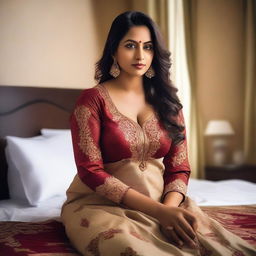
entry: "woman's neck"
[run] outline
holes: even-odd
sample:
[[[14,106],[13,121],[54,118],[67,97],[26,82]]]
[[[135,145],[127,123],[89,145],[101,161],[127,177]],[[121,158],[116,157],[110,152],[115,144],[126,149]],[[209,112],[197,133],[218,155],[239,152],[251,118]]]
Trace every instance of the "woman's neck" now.
[[[137,93],[141,93],[144,92],[143,87],[143,77],[141,76],[129,76],[125,74],[120,74],[117,78],[113,80],[113,82],[118,88],[128,92],[131,91],[129,92],[133,91]]]

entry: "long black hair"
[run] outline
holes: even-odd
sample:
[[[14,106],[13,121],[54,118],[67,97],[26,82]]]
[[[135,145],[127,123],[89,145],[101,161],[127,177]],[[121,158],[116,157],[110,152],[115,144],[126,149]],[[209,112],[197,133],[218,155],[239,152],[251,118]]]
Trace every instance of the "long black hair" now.
[[[152,43],[153,43],[154,56],[152,62],[152,66],[155,72],[155,76],[150,79],[143,75],[143,83],[146,99],[149,104],[151,104],[157,113],[164,127],[175,145],[184,139],[184,126],[177,121],[178,113],[182,106],[177,95],[177,88],[174,87],[170,79],[170,71],[171,64],[170,57],[170,53],[165,46],[162,36],[157,26],[152,19],[143,13],[134,11],[128,11],[117,16],[114,20],[111,26],[101,59],[96,64],[95,79],[100,83],[102,83],[113,78],[109,73],[111,67],[113,63],[113,57],[117,49],[120,42],[132,26],[145,26],[150,30]]]

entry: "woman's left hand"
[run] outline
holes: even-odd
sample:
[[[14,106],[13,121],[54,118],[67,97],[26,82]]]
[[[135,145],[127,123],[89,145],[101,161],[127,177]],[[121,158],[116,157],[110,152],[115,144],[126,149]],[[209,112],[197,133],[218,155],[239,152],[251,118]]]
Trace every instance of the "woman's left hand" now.
[[[181,211],[182,214],[183,212],[183,217],[179,216],[180,214],[177,215],[178,218],[172,223],[166,224],[162,224],[160,220],[160,229],[161,231],[170,242],[174,244],[178,247],[180,248],[184,245],[186,244],[188,246],[192,248],[196,248],[196,244],[195,242],[197,239],[196,240],[197,222],[196,217],[192,214],[188,212],[184,209],[181,209],[177,207],[173,207],[167,206],[171,208],[173,212],[182,210]]]

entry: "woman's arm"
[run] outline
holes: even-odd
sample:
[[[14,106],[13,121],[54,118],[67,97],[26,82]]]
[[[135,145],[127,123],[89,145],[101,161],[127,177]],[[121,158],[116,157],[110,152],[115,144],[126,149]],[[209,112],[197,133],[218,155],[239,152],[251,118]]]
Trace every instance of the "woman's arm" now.
[[[194,244],[185,236],[188,235],[193,239],[193,237],[190,232],[186,225],[188,224],[192,227],[195,232],[197,227],[195,216],[187,211],[183,212],[184,211],[179,212],[179,205],[184,201],[186,193],[188,181],[190,174],[190,168],[188,160],[186,138],[186,130],[184,129],[183,133],[186,139],[177,144],[172,144],[170,149],[164,158],[163,162],[165,167],[164,176],[163,174],[164,184],[164,189],[162,199],[163,205],[177,214],[177,215],[172,217],[177,220],[174,225],[171,227],[171,231],[164,223],[164,226],[160,220],[161,228],[162,232],[169,238],[179,243],[181,238],[185,242],[191,245]],[[184,121],[182,110],[181,109],[177,117],[177,122],[185,126]],[[182,219],[178,219],[183,215],[183,222],[182,224]],[[183,223],[185,218],[186,223]]]
[[[129,208],[140,211],[148,215],[157,219],[158,219],[158,214],[159,210],[162,206],[162,204],[161,203],[154,200],[131,188],[128,190],[123,197],[122,202],[123,204]]]
[[[187,211],[183,209],[176,207],[168,206],[154,200],[142,194],[131,188],[123,195],[122,203],[132,209],[140,211],[152,217],[156,218],[159,222],[161,226],[168,229],[168,227],[173,230],[167,231],[166,229],[165,232],[166,236],[172,238],[172,242],[176,242],[179,246],[185,243],[190,247],[194,248],[195,246],[194,239],[196,235],[194,230],[197,226],[195,217]],[[172,232],[172,234],[168,234],[168,232]]]
[[[83,183],[91,189],[100,195],[103,196],[112,201],[119,204],[123,196],[129,187],[121,181],[105,171],[102,156],[100,145],[101,131],[101,115],[102,107],[101,98],[98,90],[94,88],[84,90],[77,102],[74,110],[71,116],[70,123],[73,143],[74,155],[77,168],[78,176]]]
[[[177,144],[172,143],[171,147],[169,151],[164,158],[163,161],[165,167],[164,176],[163,174],[164,182],[164,189],[163,196],[162,200],[164,204],[172,206],[178,206],[184,201],[187,189],[187,186],[190,174],[190,167],[188,159],[187,147],[186,134],[185,128],[183,132],[185,139]],[[177,122],[184,126],[185,126],[182,110],[181,109],[177,117]]]
[[[178,207],[183,200],[184,197],[181,193],[173,191],[171,192],[169,192],[165,197],[163,201],[163,204],[167,206],[169,206]]]

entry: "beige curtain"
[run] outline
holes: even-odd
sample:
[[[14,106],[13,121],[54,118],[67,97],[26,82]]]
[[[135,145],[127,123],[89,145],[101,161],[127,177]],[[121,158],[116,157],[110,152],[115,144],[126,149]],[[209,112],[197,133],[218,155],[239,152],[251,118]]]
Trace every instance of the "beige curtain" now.
[[[245,70],[245,126],[244,142],[245,162],[251,164],[256,164],[256,0],[247,0],[245,8]]]
[[[195,34],[195,24],[194,20],[196,13],[196,2],[187,0],[168,0],[169,30],[169,43],[173,58],[173,68],[174,74],[172,78],[180,91],[179,95],[183,103],[188,132],[188,140],[189,157],[192,170],[192,178],[204,178],[204,154],[203,145],[204,147],[203,138],[203,128],[197,103],[197,88],[196,81],[195,58],[196,54],[194,48],[195,39],[193,36]]]
[[[195,1],[186,0],[182,0],[183,5],[184,19],[185,46],[189,76],[190,78],[190,140],[190,153],[192,169],[192,177],[197,178],[204,178],[204,160],[203,149],[204,145],[203,140],[203,129],[200,117],[200,112],[198,108],[197,99],[197,87],[196,80],[195,59],[196,55],[195,48],[195,39],[194,35],[196,35],[195,31],[196,29],[195,25],[196,3]]]
[[[191,83],[189,74],[187,56],[186,52],[185,35],[185,31],[183,2],[179,0],[168,1],[168,26],[169,44],[169,48],[171,52],[172,65],[171,70],[171,78],[174,84],[178,89],[178,95],[183,105],[183,112],[186,124],[187,134],[188,146],[190,146],[190,118],[191,100],[190,83]],[[190,162],[194,159],[190,160]],[[189,154],[190,157],[190,151]]]
[[[167,21],[167,1],[169,0],[131,0],[130,3],[130,9],[143,12],[151,17],[158,25],[161,31],[166,42],[168,43]]]

